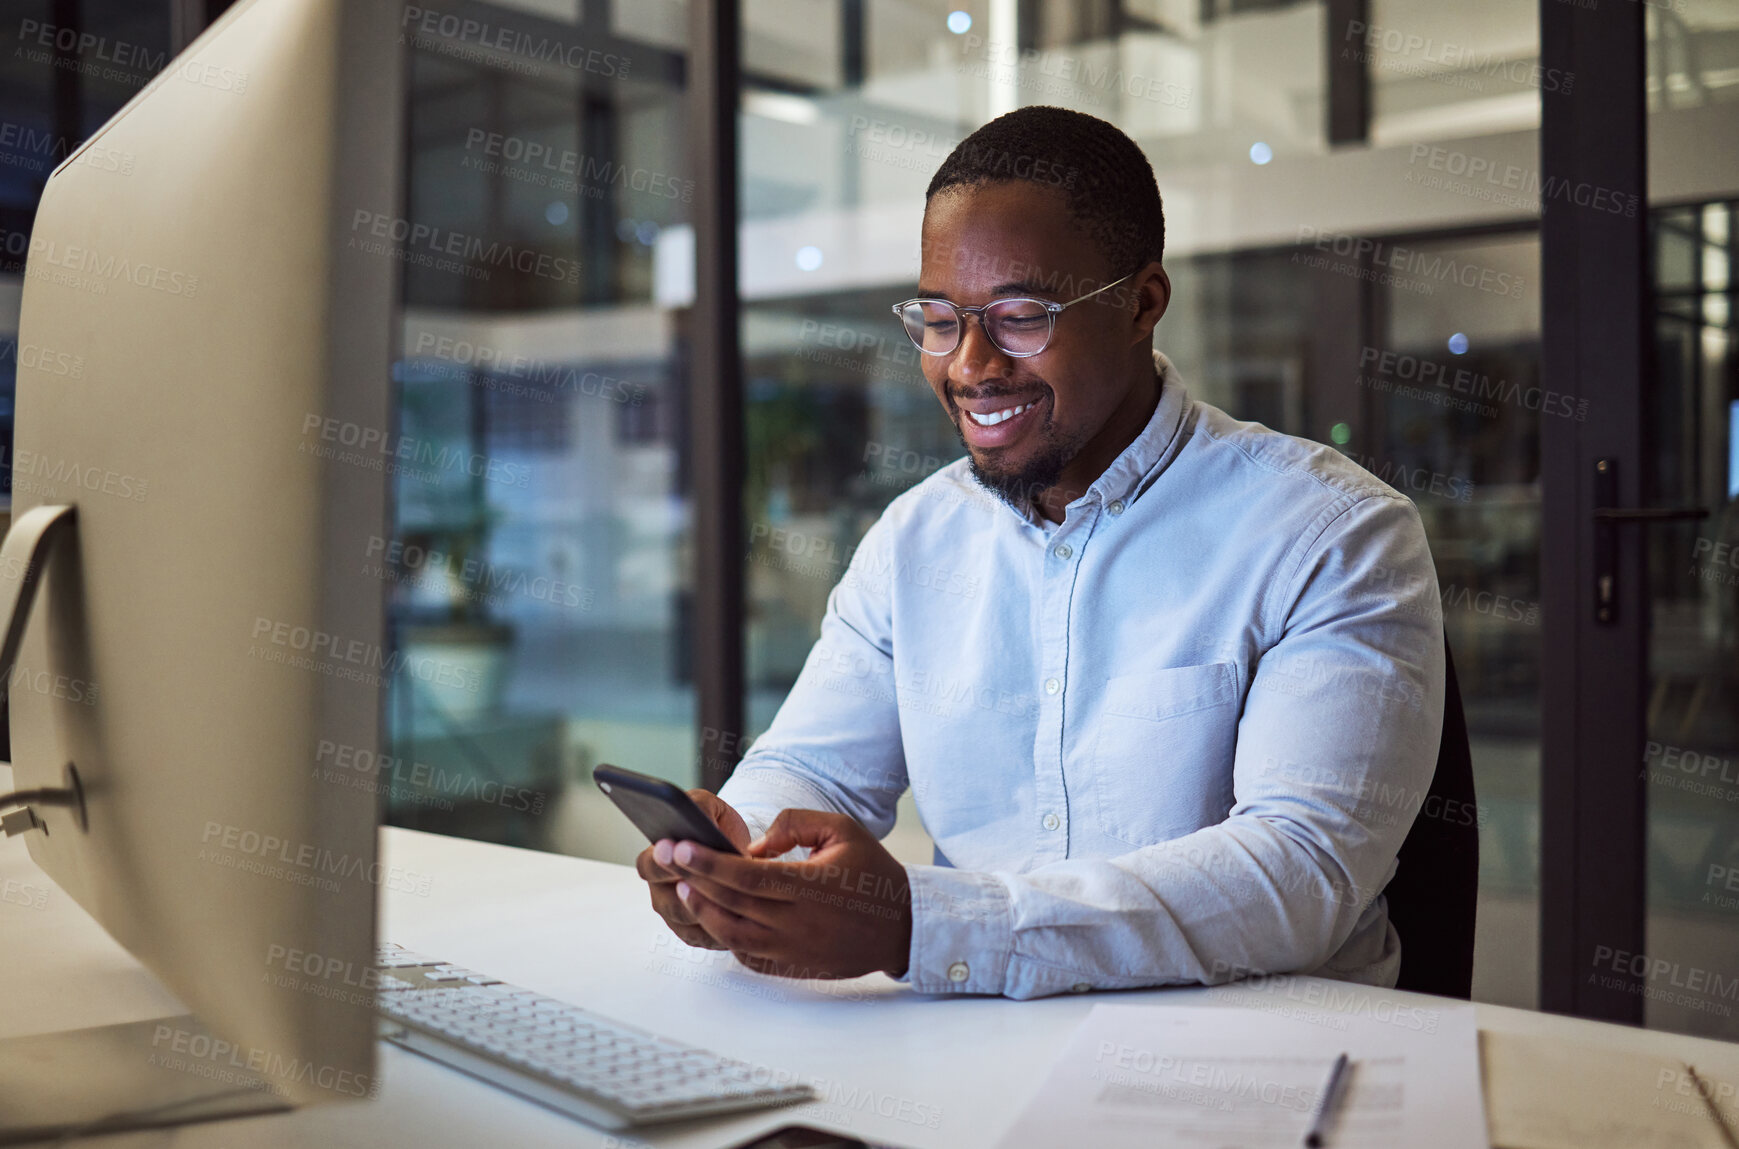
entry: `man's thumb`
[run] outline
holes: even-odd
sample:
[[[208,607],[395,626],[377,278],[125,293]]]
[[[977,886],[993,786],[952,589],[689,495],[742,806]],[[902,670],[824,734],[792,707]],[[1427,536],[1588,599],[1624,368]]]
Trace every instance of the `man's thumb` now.
[[[816,810],[786,809],[777,815],[763,836],[748,847],[748,852],[753,856],[775,857],[799,846],[818,849],[831,843],[837,838],[838,814]]]

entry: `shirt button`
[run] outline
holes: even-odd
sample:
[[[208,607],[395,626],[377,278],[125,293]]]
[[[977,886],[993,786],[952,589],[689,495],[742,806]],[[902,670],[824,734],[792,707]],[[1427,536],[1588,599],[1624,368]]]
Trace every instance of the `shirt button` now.
[[[1060,689],[1060,681],[1056,678],[1051,678],[1046,680],[1044,687],[1047,693],[1054,695],[1058,693]]]
[[[949,966],[947,972],[950,982],[961,983],[968,979],[970,972],[967,963],[957,961]]]
[[[1054,549],[1054,554],[1061,559],[1068,559],[1072,554],[1072,548],[1067,544],[1058,544]]]
[[[1048,813],[1043,817],[1042,822],[1044,829],[1051,831],[1057,830],[1061,823],[1059,817],[1053,813]]]
[[[1125,506],[1122,500],[1114,500],[1109,504],[1107,509],[1110,515],[1117,516],[1123,513]]]

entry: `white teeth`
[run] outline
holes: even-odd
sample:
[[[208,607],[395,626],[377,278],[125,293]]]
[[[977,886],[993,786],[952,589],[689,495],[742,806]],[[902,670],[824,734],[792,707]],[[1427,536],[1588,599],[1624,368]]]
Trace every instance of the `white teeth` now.
[[[1019,414],[1034,404],[1028,403],[1016,407],[1008,408],[982,415],[968,411],[967,413],[974,422],[981,426],[993,426]]]

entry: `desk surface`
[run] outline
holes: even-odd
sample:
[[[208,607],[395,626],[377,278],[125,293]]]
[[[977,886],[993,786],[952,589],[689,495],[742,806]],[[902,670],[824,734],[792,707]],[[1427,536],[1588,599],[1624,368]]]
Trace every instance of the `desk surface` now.
[[[381,843],[389,863],[434,876],[426,894],[385,892],[380,937],[678,1039],[794,1073],[818,1086],[825,1098],[808,1106],[615,1138],[393,1046],[381,1045],[382,1093],[373,1101],[330,1105],[286,1115],[108,1138],[104,1145],[227,1149],[237,1146],[612,1146],[728,1146],[787,1122],[802,1121],[914,1148],[991,1145],[1008,1129],[1073,1029],[1095,1002],[1214,1005],[1229,1000],[1223,987],[1085,994],[1028,1002],[991,998],[946,999],[921,996],[880,975],[839,983],[789,982],[744,971],[729,955],[689,949],[669,935],[649,907],[642,883],[627,867],[388,828]],[[0,1038],[185,1012],[178,1002],[31,863],[20,840],[0,840],[0,881],[33,896],[0,902],[0,941],[10,992],[0,1016]],[[1478,1004],[1477,1025],[1490,1032],[1543,1035],[1689,1059],[1723,1076],[1739,1076],[1739,1045]],[[1445,999],[1295,978],[1288,989],[1295,998],[1332,985],[1338,1000],[1446,1008]]]

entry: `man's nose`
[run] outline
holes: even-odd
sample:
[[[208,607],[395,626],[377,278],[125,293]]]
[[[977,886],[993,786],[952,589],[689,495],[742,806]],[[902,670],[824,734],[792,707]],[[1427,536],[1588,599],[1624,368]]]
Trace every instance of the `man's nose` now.
[[[963,315],[963,327],[960,344],[949,361],[948,376],[952,383],[968,386],[1007,375],[1010,366],[1009,359],[989,338],[981,315]]]

